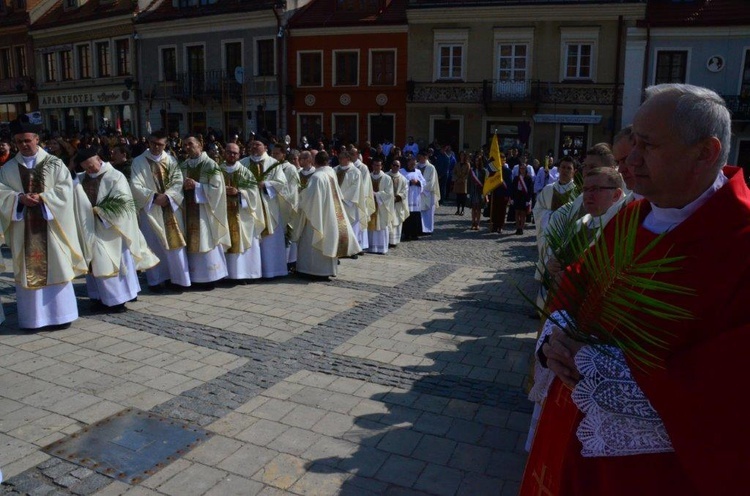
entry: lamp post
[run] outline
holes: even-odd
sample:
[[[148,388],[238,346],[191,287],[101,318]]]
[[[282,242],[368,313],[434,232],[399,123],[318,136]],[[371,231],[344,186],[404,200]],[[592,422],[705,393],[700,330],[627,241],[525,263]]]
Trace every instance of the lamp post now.
[[[283,68],[282,57],[284,52],[283,47],[285,31],[285,27],[283,23],[283,14],[286,12],[287,4],[286,0],[275,0],[273,7],[273,11],[277,21],[277,36],[278,40],[276,44],[276,76],[278,104],[278,116],[277,120],[279,128],[276,133],[281,135],[281,131],[287,131],[283,123],[285,119],[283,100],[282,75]]]

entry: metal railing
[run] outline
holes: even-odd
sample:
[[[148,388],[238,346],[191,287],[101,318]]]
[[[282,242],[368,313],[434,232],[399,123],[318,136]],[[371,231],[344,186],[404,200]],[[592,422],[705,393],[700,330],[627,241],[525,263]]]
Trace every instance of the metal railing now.
[[[0,93],[16,93],[29,92],[34,90],[34,82],[32,78],[28,77],[16,77],[12,78],[0,79]]]
[[[177,74],[175,81],[167,83],[171,88],[171,96],[180,99],[205,99],[210,98],[217,101],[234,100],[241,103],[243,94],[243,86],[246,96],[276,95],[277,91],[277,83],[276,78],[255,77],[246,77],[243,85],[237,81],[233,73],[222,70],[215,70],[202,72],[186,72]]]
[[[722,95],[732,116],[732,120],[750,121],[750,96],[736,95]]]

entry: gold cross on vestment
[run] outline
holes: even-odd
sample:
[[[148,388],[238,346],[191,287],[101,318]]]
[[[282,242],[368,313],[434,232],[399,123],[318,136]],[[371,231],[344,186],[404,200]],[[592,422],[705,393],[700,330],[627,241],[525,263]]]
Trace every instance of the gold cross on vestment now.
[[[543,464],[542,467],[541,475],[538,474],[536,470],[532,472],[532,478],[537,482],[538,486],[538,491],[537,496],[554,496],[551,490],[547,488],[544,484],[545,475],[546,475],[547,466]]]

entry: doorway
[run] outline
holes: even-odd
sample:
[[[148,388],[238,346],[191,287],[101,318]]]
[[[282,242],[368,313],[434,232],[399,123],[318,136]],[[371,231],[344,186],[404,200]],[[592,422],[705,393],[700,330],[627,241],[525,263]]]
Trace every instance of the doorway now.
[[[441,145],[450,144],[453,150],[459,150],[461,127],[461,121],[458,119],[435,119],[433,122],[432,129],[433,141],[437,141]]]

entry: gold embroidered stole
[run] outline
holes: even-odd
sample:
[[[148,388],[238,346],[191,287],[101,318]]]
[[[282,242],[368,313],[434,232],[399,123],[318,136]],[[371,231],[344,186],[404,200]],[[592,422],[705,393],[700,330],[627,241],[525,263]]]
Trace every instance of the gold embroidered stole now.
[[[396,173],[395,175],[389,174],[392,180],[393,185],[394,203],[397,203],[402,201],[404,199],[397,194],[400,183],[398,182],[402,179],[398,177],[401,173]]]
[[[377,231],[377,219],[379,208],[378,203],[379,202],[375,201],[375,211],[372,213],[368,222],[367,231]],[[376,179],[371,176],[373,192],[375,193],[379,192],[379,186],[382,176]]]
[[[261,234],[261,238],[269,235],[269,227],[271,224],[271,220],[266,205],[266,201],[263,195],[265,194],[260,185],[261,180],[258,183],[259,193],[261,197],[261,207],[265,226]],[[263,162],[256,162],[249,158],[248,166],[247,167],[256,178],[260,178],[264,171],[261,165]]]
[[[185,239],[181,231],[170,202],[166,206],[161,207],[168,250],[177,249],[186,246]],[[159,162],[151,160],[147,157],[146,159],[150,167],[151,172],[159,194],[164,194],[168,188],[170,179],[168,163],[165,159]]]
[[[186,237],[187,253],[200,253],[200,206],[196,201],[194,188],[191,190],[184,190],[185,233]],[[195,166],[191,167],[185,163],[184,178],[189,178],[200,183],[202,161]]]
[[[300,191],[306,188],[310,177],[312,176],[312,174],[306,175],[301,172],[300,172],[299,176],[300,180]]]
[[[236,254],[240,254],[240,210],[241,196],[238,190],[237,195],[227,195],[227,215],[230,237],[231,245],[226,253]],[[224,170],[223,171],[226,187],[235,187],[241,177],[240,170],[230,173]]]
[[[341,187],[342,186],[348,170],[349,169],[345,170],[340,168],[336,170],[336,173],[339,187]]]
[[[97,202],[98,192],[103,174],[99,175],[95,177],[91,177],[87,174],[85,174],[83,179],[81,182],[82,187],[92,207],[96,206]]]
[[[334,203],[333,201],[336,218],[338,234],[338,240],[337,257],[339,258],[347,256],[349,241],[347,226],[347,219],[342,208],[342,202],[335,183],[332,177],[329,177],[329,184],[332,192]]]
[[[26,268],[27,287],[34,289],[43,287],[47,285],[48,266],[47,251],[48,236],[47,231],[47,222],[44,218],[41,203],[33,207],[25,207],[24,218],[24,260]],[[44,168],[46,164],[46,160],[36,165],[33,171],[18,163],[19,173],[25,194],[42,193],[44,189]]]

